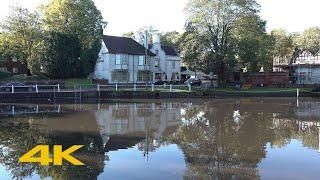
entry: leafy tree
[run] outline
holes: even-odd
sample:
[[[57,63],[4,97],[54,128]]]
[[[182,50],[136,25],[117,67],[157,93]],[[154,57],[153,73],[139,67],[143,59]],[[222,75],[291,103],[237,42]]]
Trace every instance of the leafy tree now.
[[[0,25],[3,32],[0,36],[0,50],[3,54],[4,57],[10,57],[14,56],[22,61],[26,64],[28,64],[29,69],[32,69],[32,60],[34,60],[30,57],[37,53],[41,43],[42,34],[41,21],[40,15],[37,13],[30,13],[27,9],[17,6],[12,7],[9,15]]]
[[[273,53],[275,56],[284,57],[291,57],[295,50],[295,47],[294,40],[293,36],[286,31],[282,29],[276,29],[271,32],[271,35],[274,41],[274,49]]]
[[[181,38],[180,40],[181,34],[179,32],[175,31],[170,31],[172,32],[168,32],[162,33],[160,39],[161,37],[161,43],[162,45],[174,47],[174,48],[177,52],[181,52],[180,51]]]
[[[307,29],[302,35],[297,38],[297,44],[301,50],[306,50],[312,53],[312,54],[316,54],[320,49],[320,29],[319,27],[315,27],[313,28]]]
[[[51,78],[65,78],[76,77],[79,72],[81,64],[79,59],[81,51],[81,46],[79,41],[77,37],[60,33],[61,32],[50,32],[48,36],[45,40],[43,44],[43,48],[40,55],[39,54],[40,60],[40,65],[41,63],[43,73],[47,76]]]
[[[255,15],[256,16],[250,16],[239,21],[236,29],[236,33],[237,45],[238,49],[239,63],[242,63],[247,70],[247,72],[258,72],[263,66],[267,70],[272,70],[272,48],[273,42],[270,36],[266,32],[266,22],[260,19],[260,17]]]
[[[256,15],[259,11],[259,7],[258,3],[254,0],[241,0],[243,1],[235,0],[190,0],[186,8],[187,16],[187,20],[193,24],[197,32],[205,37],[205,42],[203,42],[206,46],[204,54],[210,53],[212,55],[206,60],[214,62],[210,64],[216,66],[211,69],[217,69],[220,84],[226,82],[226,74],[227,70],[231,69],[235,59],[234,56],[234,31],[238,22],[245,18],[249,16]]]
[[[124,33],[123,32],[122,36],[125,37],[133,38],[134,36],[134,32],[132,31]]]
[[[102,16],[100,12],[97,8],[92,0],[52,0],[44,9],[44,18],[45,28],[51,31],[55,31],[74,36],[77,36],[80,41],[81,45],[81,53],[80,57],[81,65],[79,68],[79,72],[82,72],[77,76],[86,76],[90,73],[93,72],[96,61],[99,52],[101,47],[101,43],[100,43],[103,32],[102,26],[105,24],[102,21]]]

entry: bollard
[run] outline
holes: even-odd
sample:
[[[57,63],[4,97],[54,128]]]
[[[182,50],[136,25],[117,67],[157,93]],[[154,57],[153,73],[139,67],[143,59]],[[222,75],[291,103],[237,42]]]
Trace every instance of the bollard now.
[[[172,92],[172,84],[170,84],[170,92]]]
[[[36,87],[36,93],[39,93],[38,89],[38,85],[36,83],[35,89]]]
[[[191,86],[189,82],[188,84],[189,92],[191,92]]]
[[[136,91],[136,84],[134,84],[134,91]]]
[[[14,94],[14,86],[12,84],[12,94]]]
[[[116,91],[118,91],[118,84],[116,84]]]
[[[152,91],[154,91],[154,84],[152,84]]]

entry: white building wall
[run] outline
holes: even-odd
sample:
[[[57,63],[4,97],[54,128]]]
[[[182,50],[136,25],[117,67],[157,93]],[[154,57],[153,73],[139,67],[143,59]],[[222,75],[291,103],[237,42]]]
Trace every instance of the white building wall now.
[[[314,67],[314,66],[307,67],[305,66],[303,67],[296,67],[295,69],[297,80],[296,84],[320,84],[320,67],[318,66]]]

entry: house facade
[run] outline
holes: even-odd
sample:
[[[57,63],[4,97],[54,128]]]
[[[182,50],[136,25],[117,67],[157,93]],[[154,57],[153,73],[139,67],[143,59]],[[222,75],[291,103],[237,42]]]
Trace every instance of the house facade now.
[[[137,42],[130,38],[125,37],[107,36],[103,36],[102,43],[102,47],[99,54],[94,73],[94,79],[106,80],[109,83],[138,83],[155,82],[155,57],[156,55]]]
[[[282,58],[278,57],[274,57],[273,62],[273,69],[276,73],[277,72],[289,71],[290,68],[292,68],[292,75],[294,76],[296,85],[297,84],[319,84],[320,82],[320,51],[314,55],[311,53],[307,51],[302,51],[297,57],[290,65],[290,58],[288,57],[284,57]]]
[[[149,50],[155,54],[156,54],[155,61],[155,77],[156,81],[180,81],[181,79],[181,59],[179,55],[174,49],[173,47],[161,45],[160,36],[156,34],[153,38],[153,44],[149,46]]]

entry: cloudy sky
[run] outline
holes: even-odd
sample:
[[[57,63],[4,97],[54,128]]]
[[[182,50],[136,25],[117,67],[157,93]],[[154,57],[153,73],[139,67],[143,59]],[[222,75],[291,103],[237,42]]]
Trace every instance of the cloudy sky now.
[[[125,32],[134,31],[144,26],[153,26],[161,31],[173,31],[171,30],[183,31],[183,28],[185,20],[183,10],[188,0],[94,0],[97,6],[102,12],[103,16],[109,23],[105,33],[115,35],[120,35]],[[320,12],[319,14],[320,0],[257,0],[261,5],[262,10],[261,15],[268,23],[268,30],[276,28],[282,28],[286,29],[290,32],[300,32],[310,27],[320,26]],[[0,18],[3,19],[8,15],[10,5],[19,4],[24,7],[34,10],[38,4],[48,2],[48,0],[1,0],[0,13]]]

